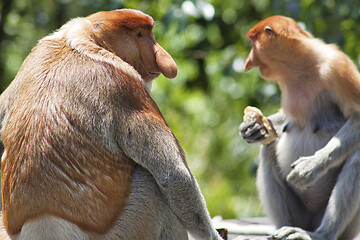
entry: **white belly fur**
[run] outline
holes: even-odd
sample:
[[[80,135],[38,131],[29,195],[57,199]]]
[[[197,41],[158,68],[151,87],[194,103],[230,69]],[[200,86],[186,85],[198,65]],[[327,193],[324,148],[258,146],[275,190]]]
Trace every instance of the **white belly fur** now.
[[[304,129],[293,128],[288,132],[284,132],[279,140],[276,151],[277,153],[278,164],[282,170],[283,177],[285,177],[290,173],[291,169],[291,164],[299,158],[305,156],[309,156],[313,155],[316,151],[325,146],[332,136],[326,136],[319,134],[314,134],[309,126]]]
[[[302,156],[311,156],[318,150],[326,145],[332,136],[334,134],[326,134],[319,132],[314,134],[310,127],[303,129],[298,129],[294,128],[287,132],[283,133],[277,145],[277,157],[279,166],[282,170],[281,175],[285,179],[292,169],[291,164]],[[324,177],[319,179],[313,186],[305,190],[296,188],[289,183],[289,185],[300,198],[307,209],[311,212],[316,213],[323,210],[326,205],[332,189],[336,181],[336,177],[339,172],[339,169],[332,169]]]

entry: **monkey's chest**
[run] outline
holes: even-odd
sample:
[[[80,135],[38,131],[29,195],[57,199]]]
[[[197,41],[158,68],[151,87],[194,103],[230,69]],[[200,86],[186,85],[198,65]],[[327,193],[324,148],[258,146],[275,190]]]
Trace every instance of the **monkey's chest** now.
[[[280,167],[282,175],[285,177],[289,174],[292,169],[291,164],[301,157],[313,155],[316,151],[324,147],[334,134],[323,134],[319,133],[315,134],[312,130],[307,128],[303,129],[293,127],[289,130],[288,130],[282,134],[277,145],[277,151],[278,163]]]
[[[313,154],[318,150],[325,146],[336,132],[320,132],[314,133],[312,129],[309,128],[301,129],[294,128],[282,135],[277,146],[277,156],[279,166],[281,170],[281,174],[285,181],[288,175],[292,169],[290,165],[301,157],[314,155]],[[306,189],[300,189],[290,183],[289,184],[290,186],[299,197],[307,209],[312,212],[317,212],[325,207],[335,183],[338,172],[338,169],[331,169],[327,174],[322,177],[312,186]]]

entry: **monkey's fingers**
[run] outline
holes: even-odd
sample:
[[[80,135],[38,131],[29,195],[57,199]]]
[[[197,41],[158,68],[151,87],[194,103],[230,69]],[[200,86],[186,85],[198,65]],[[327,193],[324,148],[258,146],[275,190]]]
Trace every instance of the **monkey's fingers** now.
[[[276,231],[272,236],[273,239],[280,239],[278,240],[287,239],[292,239],[307,240],[311,240],[311,238],[308,234],[307,232],[300,228],[295,227],[291,227],[285,226]]]
[[[240,134],[246,142],[251,143],[255,143],[260,142],[264,140],[269,137],[268,133],[267,133],[265,128],[260,124],[254,120],[249,122],[244,122],[240,124],[239,128],[239,132]]]
[[[247,106],[244,111],[244,115],[243,120],[246,124],[247,122],[252,124],[253,122],[254,121],[260,125],[261,129],[260,131],[263,138],[258,138],[257,140],[261,142],[261,144],[266,145],[268,144],[278,137],[276,132],[270,120],[263,115],[261,111],[257,108],[255,107]]]

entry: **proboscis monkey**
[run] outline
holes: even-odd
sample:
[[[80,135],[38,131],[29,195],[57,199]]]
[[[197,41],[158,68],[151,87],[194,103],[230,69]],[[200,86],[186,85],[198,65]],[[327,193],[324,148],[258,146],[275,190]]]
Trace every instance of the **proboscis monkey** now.
[[[352,239],[360,232],[360,75],[354,64],[337,46],[327,44],[320,40],[312,37],[309,33],[301,29],[294,20],[281,16],[272,16],[256,24],[247,34],[252,43],[252,49],[245,63],[245,71],[258,66],[261,76],[265,79],[274,81],[280,86],[282,111],[269,117],[279,137],[262,147],[257,179],[257,184],[261,201],[268,215],[279,229],[272,235],[276,239],[315,239],[338,240]],[[268,137],[267,130],[255,120],[240,124],[240,131],[245,140],[250,143],[262,141]]]
[[[149,94],[152,80],[162,74],[170,79],[177,75],[177,67],[171,56],[156,42],[152,30],[155,21],[149,16],[137,10],[124,9],[113,11],[96,13],[85,18],[72,19],[56,32],[42,39],[25,60],[15,79],[0,97],[0,115],[2,122],[1,136],[5,148],[1,164],[2,176],[2,209],[4,228],[12,239],[188,239],[187,230],[197,239],[220,239],[212,224],[205,202],[197,183],[186,164],[184,152]]]

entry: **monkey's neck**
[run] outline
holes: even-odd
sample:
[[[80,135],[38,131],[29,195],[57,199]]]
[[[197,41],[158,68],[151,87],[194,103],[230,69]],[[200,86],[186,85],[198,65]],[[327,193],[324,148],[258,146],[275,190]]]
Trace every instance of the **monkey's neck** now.
[[[311,90],[305,89],[300,89],[305,86],[301,86],[296,84],[289,85],[291,86],[282,87],[281,104],[284,112],[288,119],[289,119],[293,122],[295,122],[300,125],[306,125],[306,123],[311,117],[309,110],[314,101],[313,94]]]
[[[308,122],[311,117],[309,110],[314,103],[316,95],[323,90],[318,74],[314,74],[316,73],[310,69],[307,71],[302,71],[295,73],[291,76],[287,76],[287,78],[279,82],[279,85],[282,93],[281,97],[281,101],[282,107],[286,116],[294,122],[300,125],[304,125]]]
[[[334,46],[328,45],[317,39],[310,39],[300,43],[300,45],[296,53],[297,58],[292,59],[284,65],[280,71],[282,74],[277,81],[280,87],[282,94],[282,106],[287,117],[301,125],[305,125],[311,117],[310,109],[311,109],[317,95],[325,89],[325,78],[333,69],[329,68],[329,60],[334,59]]]

